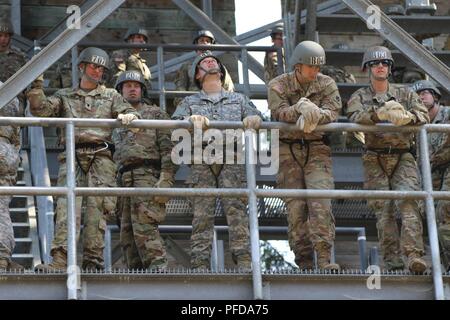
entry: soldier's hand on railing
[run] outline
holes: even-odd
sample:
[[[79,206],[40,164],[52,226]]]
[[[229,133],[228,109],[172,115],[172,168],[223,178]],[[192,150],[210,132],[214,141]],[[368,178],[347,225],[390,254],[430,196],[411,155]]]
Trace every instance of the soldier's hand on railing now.
[[[398,126],[406,125],[412,123],[410,122],[415,120],[413,114],[405,110],[405,109],[401,104],[396,101],[387,101],[382,107],[378,108],[376,112],[379,119],[381,120],[385,120],[389,121],[395,125]]]
[[[306,98],[301,98],[294,108],[300,115],[297,121],[296,125],[302,130],[306,133],[310,133],[316,128],[320,121],[321,111],[319,107],[308,99]]]
[[[132,114],[119,114],[117,118],[117,119],[121,120],[121,121],[123,125],[128,125],[134,120],[138,119],[136,115]]]
[[[192,115],[188,118],[191,123],[193,123],[195,129],[196,128],[201,128],[202,130],[206,130],[209,126],[209,120],[207,117],[200,115]]]
[[[155,185],[156,188],[171,188],[173,184],[173,175],[165,172],[161,172],[160,174],[160,178],[159,179]],[[170,198],[166,196],[155,196],[154,199],[157,203],[164,204],[169,201]]]
[[[255,115],[251,116],[248,116],[243,119],[244,128],[247,129],[252,129],[257,130],[260,128],[262,121],[262,120],[259,116]]]

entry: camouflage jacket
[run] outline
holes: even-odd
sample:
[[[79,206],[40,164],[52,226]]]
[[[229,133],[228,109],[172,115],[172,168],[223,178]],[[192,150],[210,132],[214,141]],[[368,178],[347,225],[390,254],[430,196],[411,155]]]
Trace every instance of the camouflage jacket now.
[[[197,86],[191,80],[189,73],[193,62],[188,62],[183,64],[178,71],[174,80],[175,85],[177,91],[198,91]],[[225,91],[234,92],[234,85],[230,75],[225,66],[224,67],[226,72],[223,87]],[[184,98],[174,98],[174,107],[178,106],[183,99]]]
[[[24,65],[26,64],[27,60],[25,54],[18,49],[12,48],[4,52],[0,52],[0,81],[5,82],[13,75]],[[21,109],[25,107],[25,101],[26,99],[24,94],[20,93],[17,97],[21,105]]]
[[[45,117],[82,118],[116,119],[119,114],[126,114],[131,113],[140,117],[136,111],[116,90],[106,88],[101,84],[95,89],[87,92],[79,88],[74,89],[68,88],[57,91],[54,95],[49,97],[41,96],[41,103],[39,107],[31,109],[32,114],[36,116]],[[75,143],[99,143],[106,142],[111,143],[111,136],[112,130],[109,128],[97,128],[75,127]],[[59,139],[61,144],[65,142],[65,128],[60,133]]]
[[[10,102],[6,105],[0,108],[0,117],[19,117],[24,116],[24,112],[22,107],[17,97]],[[14,126],[0,126],[0,137],[5,138],[12,144],[17,147],[21,146],[20,145],[20,127]],[[0,80],[0,86],[2,83]]]
[[[265,69],[264,78],[266,84],[267,84],[273,79],[278,76],[278,55],[277,51],[273,51],[269,52],[266,52],[264,60],[264,71]],[[282,55],[283,69],[286,64],[285,59],[284,49],[282,47]]]
[[[394,100],[400,103],[405,109],[413,114],[415,118],[413,124],[425,124],[429,122],[429,118],[427,110],[416,93],[412,91],[406,86],[394,84],[389,84],[388,91],[384,94],[376,94],[371,86],[365,88],[361,88],[352,94],[348,102],[347,113],[348,118],[353,122],[361,124],[370,125],[382,122],[378,118],[375,111],[385,103],[390,100]],[[380,149],[386,148],[407,149],[411,148],[414,143],[414,133],[384,132],[380,131],[378,132],[369,132],[364,134],[365,138],[365,144],[367,148]]]
[[[261,113],[257,110],[256,106],[252,103],[248,97],[240,93],[224,91],[224,88],[218,98],[210,98],[203,90],[196,94],[184,98],[179,105],[172,116],[172,119],[179,120],[186,119],[192,115],[202,115],[213,121],[242,121],[246,116],[257,115],[261,117]]]
[[[344,69],[329,65],[323,65],[325,66],[321,66],[320,71],[322,74],[327,75],[332,78],[335,82],[340,83],[356,83],[356,80],[354,76],[346,71]]]
[[[114,161],[120,166],[135,163],[141,160],[153,160],[161,162],[161,170],[174,175],[175,173],[175,166],[171,160],[171,153],[173,146],[171,139],[171,131],[168,129],[141,129],[136,134],[125,128],[114,128],[112,139],[115,145]],[[168,114],[160,110],[159,106],[153,105],[141,104],[137,110],[142,119],[153,120],[170,120]]]
[[[332,78],[319,73],[316,80],[308,84],[303,86],[298,83],[294,71],[279,76],[272,80],[268,86],[268,104],[271,111],[272,119],[276,121],[296,123],[300,115],[295,111],[294,106],[302,97],[308,98],[321,109],[321,116],[319,124],[326,124],[336,121],[342,106],[341,99],[336,84]],[[285,132],[281,131],[280,138],[293,140],[297,139],[316,140],[321,139],[324,134],[323,132],[304,133],[300,131]]]
[[[430,154],[430,158],[433,169],[438,166],[447,165],[450,161],[450,138],[448,134],[441,132],[434,132],[432,133],[428,133],[428,139]],[[432,123],[449,124],[450,122],[450,107],[440,106],[439,111]]]

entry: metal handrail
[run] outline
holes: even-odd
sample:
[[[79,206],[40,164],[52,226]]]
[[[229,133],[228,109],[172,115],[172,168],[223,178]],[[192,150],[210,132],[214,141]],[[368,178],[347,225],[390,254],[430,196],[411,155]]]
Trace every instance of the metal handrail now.
[[[217,196],[233,197],[245,195],[249,198],[250,228],[252,252],[254,297],[262,300],[262,281],[259,260],[259,240],[256,197],[290,197],[313,198],[334,198],[425,199],[432,258],[433,277],[435,294],[436,299],[445,299],[439,253],[439,249],[433,199],[450,199],[450,192],[437,192],[432,190],[431,175],[427,137],[427,131],[434,132],[450,132],[450,124],[396,127],[389,124],[376,125],[370,126],[351,123],[335,123],[318,126],[316,131],[383,131],[420,132],[419,138],[420,161],[422,168],[421,172],[425,187],[425,191],[381,191],[359,190],[308,190],[274,189],[270,190],[256,189],[254,167],[252,163],[253,152],[246,152],[247,188],[241,189],[232,188],[228,189],[202,189],[164,188],[160,189],[150,188],[79,188],[75,186],[75,167],[74,156],[75,150],[74,127],[106,127],[110,128],[122,126],[120,121],[111,119],[47,118],[32,118],[6,117],[0,119],[0,125],[9,125],[66,126],[67,174],[67,187],[53,187],[49,188],[37,187],[30,188],[16,187],[0,187],[0,194],[36,194],[67,195],[68,201],[68,281],[77,285],[78,271],[76,264],[75,222],[75,209],[74,200],[76,195],[143,195],[194,196],[198,197]],[[189,128],[193,125],[187,120],[136,120],[128,127],[151,128]],[[210,126],[217,129],[234,128],[243,128],[243,123],[236,121],[211,121]],[[269,129],[298,130],[295,125],[275,122],[264,122],[262,128]],[[246,136],[247,150],[253,150],[252,146],[254,131],[246,130]],[[74,297],[73,288],[70,295]]]

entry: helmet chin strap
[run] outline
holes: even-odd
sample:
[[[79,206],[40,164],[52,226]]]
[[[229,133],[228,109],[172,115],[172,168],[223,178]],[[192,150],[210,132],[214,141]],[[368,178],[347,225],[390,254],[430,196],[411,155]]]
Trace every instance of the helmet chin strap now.
[[[95,83],[98,84],[101,82],[101,79],[99,80],[94,79],[91,77],[85,72],[86,66],[82,67],[84,68],[80,68],[81,76],[81,77],[86,76],[86,78],[90,81]]]
[[[203,83],[204,80],[207,75],[214,74],[220,74],[220,78],[222,77],[222,73],[220,68],[214,68],[207,70],[202,67],[203,66],[198,66],[198,68],[205,72],[205,73],[201,79],[201,83]]]

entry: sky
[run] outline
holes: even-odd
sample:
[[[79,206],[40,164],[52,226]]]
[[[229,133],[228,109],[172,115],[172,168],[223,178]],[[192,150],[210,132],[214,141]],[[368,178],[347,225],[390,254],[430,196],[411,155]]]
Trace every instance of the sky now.
[[[235,4],[236,34],[238,35],[251,30],[275,21],[281,19],[281,0],[260,0],[256,1],[240,0],[235,0]],[[293,263],[295,258],[294,255],[290,249],[287,241],[270,241],[271,244],[284,256],[286,261]],[[260,111],[267,114],[267,100],[253,100],[253,101]],[[268,46],[272,45],[270,36],[249,44],[252,45]],[[250,84],[261,84],[265,83],[253,74],[250,72]],[[264,56],[264,52],[253,52],[251,55],[263,64]],[[242,84],[242,77],[240,74],[240,81]]]
[[[236,35],[238,35],[251,30],[275,21],[281,19],[281,0],[260,0],[256,1],[240,0],[235,0]],[[253,100],[258,109],[265,114],[267,114],[267,102],[264,100]],[[270,37],[268,37],[252,43],[248,45],[261,46],[271,46],[272,44]],[[265,83],[251,72],[250,73],[250,84],[262,84]],[[263,64],[264,56],[264,52],[254,52],[250,54]],[[240,73],[240,82],[243,84],[241,72]],[[241,65],[239,62],[239,70],[241,70]]]

